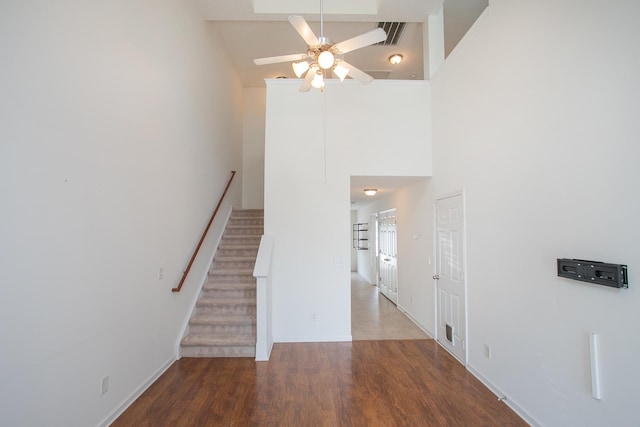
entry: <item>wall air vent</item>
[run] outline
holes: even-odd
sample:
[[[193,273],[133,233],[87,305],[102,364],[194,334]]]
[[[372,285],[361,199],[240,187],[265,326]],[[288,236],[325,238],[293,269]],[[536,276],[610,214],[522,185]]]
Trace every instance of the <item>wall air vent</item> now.
[[[401,38],[403,32],[407,22],[378,22],[375,28],[383,28],[387,34],[387,40],[377,43],[377,45],[390,46],[396,46]]]

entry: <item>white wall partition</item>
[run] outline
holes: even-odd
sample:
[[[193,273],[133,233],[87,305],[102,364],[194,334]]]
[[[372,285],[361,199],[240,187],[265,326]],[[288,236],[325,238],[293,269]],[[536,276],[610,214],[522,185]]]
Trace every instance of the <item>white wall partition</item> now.
[[[34,425],[94,426],[107,421],[175,358],[175,341],[198,284],[190,280],[179,295],[172,293],[228,179],[230,171],[240,167],[242,87],[218,41],[189,0],[91,2],[31,0],[0,2],[0,81],[0,201],[0,426]],[[101,395],[102,378],[109,377],[109,391]]]
[[[301,81],[269,80],[267,84],[267,107],[265,193],[265,233],[277,235],[273,257],[273,277],[274,341],[321,341],[350,339],[350,205],[349,196],[351,175],[402,175],[427,176],[431,174],[429,90],[428,82],[411,82],[375,81],[368,87],[356,82],[328,83],[324,93],[316,91],[301,94],[298,90]]]
[[[243,93],[243,132],[242,167],[243,171],[242,176],[242,206],[246,209],[263,209],[264,205],[264,157],[266,88],[244,88]]]
[[[640,267],[640,226],[640,200],[637,187],[640,182],[640,122],[637,118],[640,87],[636,72],[640,67],[637,43],[640,38],[640,2],[628,1],[533,1],[492,0],[490,7],[449,57],[432,82],[434,136],[432,192],[434,196],[464,188],[466,196],[467,236],[469,367],[507,398],[507,402],[530,414],[530,421],[548,426],[609,425],[635,425],[640,415],[636,391],[640,378],[637,357],[640,352],[640,295],[637,278]],[[629,289],[620,290],[556,277],[556,258],[566,257],[628,264],[631,281]],[[601,400],[594,399],[591,392],[589,338],[592,332],[598,333]],[[484,356],[484,345],[491,346],[491,359]]]
[[[268,361],[273,345],[272,320],[272,283],[271,276],[272,254],[275,237],[268,235],[262,235],[260,245],[256,259],[253,275],[256,279],[256,341],[256,361]]]

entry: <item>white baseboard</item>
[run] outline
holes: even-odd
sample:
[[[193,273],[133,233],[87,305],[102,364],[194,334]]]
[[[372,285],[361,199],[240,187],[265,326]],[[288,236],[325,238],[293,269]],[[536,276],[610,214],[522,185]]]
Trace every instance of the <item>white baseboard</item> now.
[[[150,378],[142,384],[120,405],[99,424],[100,427],[107,427],[111,424],[133,403],[174,363],[178,359],[174,356],[168,360],[157,370],[152,374]]]
[[[268,349],[267,350],[266,355],[257,354],[255,360],[258,361],[269,361],[270,357],[273,347],[274,343],[273,340],[272,340]]]
[[[434,334],[432,333],[426,328],[406,310],[399,304],[397,304],[397,308],[419,328],[431,339],[434,339]]]
[[[526,422],[533,427],[539,427],[542,425],[536,420],[516,402],[508,398],[508,396],[475,369],[469,364],[467,364],[466,369],[473,375],[496,395],[497,398],[501,398],[503,402],[517,414]]]

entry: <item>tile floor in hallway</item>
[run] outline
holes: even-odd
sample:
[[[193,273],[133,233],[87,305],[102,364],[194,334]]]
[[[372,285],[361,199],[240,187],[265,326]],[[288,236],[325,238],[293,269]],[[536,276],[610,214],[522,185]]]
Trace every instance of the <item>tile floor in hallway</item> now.
[[[379,292],[376,286],[371,285],[356,273],[352,273],[351,280],[352,330],[352,340],[388,340],[411,339],[427,339],[431,338],[414,323],[391,302]]]

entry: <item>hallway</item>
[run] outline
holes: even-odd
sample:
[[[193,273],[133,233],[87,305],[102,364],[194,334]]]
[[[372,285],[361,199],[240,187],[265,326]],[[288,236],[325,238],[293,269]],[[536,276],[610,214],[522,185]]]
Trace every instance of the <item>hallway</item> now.
[[[431,338],[415,324],[392,303],[385,297],[379,293],[377,287],[369,284],[358,273],[352,273],[351,280],[352,340],[392,340],[427,339]]]

